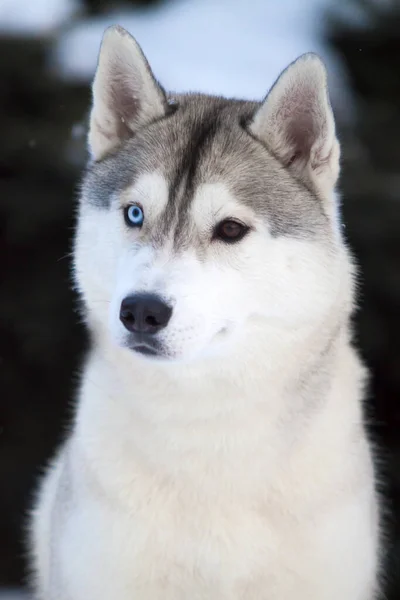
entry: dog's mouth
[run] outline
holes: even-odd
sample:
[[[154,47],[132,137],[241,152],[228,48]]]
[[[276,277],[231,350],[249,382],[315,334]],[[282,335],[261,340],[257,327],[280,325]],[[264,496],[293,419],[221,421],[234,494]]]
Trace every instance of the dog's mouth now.
[[[148,357],[158,357],[160,358],[164,356],[164,352],[162,346],[158,340],[152,336],[150,336],[143,334],[135,334],[128,337],[126,342],[126,346],[132,351],[143,356]]]
[[[130,346],[130,347],[133,351],[146,356],[159,356],[159,351],[155,348],[143,343],[139,344]]]
[[[170,361],[180,358],[168,347],[164,345],[156,336],[144,333],[132,333],[126,337],[123,345],[135,354],[151,360],[154,359]],[[211,343],[216,342],[217,346],[228,338],[231,331],[231,327],[228,324],[217,331],[217,333],[210,339]]]

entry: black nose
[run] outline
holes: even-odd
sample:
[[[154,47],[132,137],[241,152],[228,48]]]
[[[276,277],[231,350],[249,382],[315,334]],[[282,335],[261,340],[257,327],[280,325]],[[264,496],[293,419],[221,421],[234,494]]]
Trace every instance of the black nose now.
[[[150,294],[136,294],[127,297],[122,301],[120,309],[120,319],[127,330],[136,333],[154,334],[167,326],[172,314],[172,308],[156,295]]]

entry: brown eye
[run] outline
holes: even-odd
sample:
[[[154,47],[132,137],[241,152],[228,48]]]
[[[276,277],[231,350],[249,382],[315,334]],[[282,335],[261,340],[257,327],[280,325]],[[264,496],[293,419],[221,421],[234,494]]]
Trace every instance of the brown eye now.
[[[220,222],[215,229],[213,238],[232,244],[238,242],[243,239],[246,234],[249,230],[249,227],[243,223],[239,223],[239,221],[233,221],[233,219],[229,219]]]

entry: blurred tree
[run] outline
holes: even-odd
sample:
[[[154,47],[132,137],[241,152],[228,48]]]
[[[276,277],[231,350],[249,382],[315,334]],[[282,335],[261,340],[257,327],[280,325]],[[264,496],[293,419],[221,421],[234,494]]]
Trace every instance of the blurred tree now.
[[[11,39],[0,39],[0,129],[2,133],[0,148],[0,478],[0,584],[15,584],[22,580],[25,562],[22,540],[24,519],[30,502],[32,487],[40,465],[45,463],[62,433],[74,387],[73,374],[77,370],[84,347],[85,336],[74,309],[73,296],[70,287],[68,254],[73,220],[73,208],[78,169],[67,160],[67,146],[72,126],[87,109],[89,98],[88,89],[54,81],[44,69],[48,46],[40,40]]]
[[[84,3],[87,8],[89,14],[100,14],[105,12],[111,9],[115,9],[116,3],[114,0],[84,0]],[[160,4],[165,0],[125,0],[124,4],[124,8],[134,7],[138,7],[149,8],[155,5]]]
[[[389,510],[386,525],[388,544],[386,599],[394,600],[400,599],[400,273],[400,6],[396,1],[350,0],[345,7],[361,10],[367,25],[360,27],[347,20],[332,20],[330,40],[334,47],[341,55],[347,67],[356,101],[356,121],[354,131],[344,131],[343,174],[342,179],[343,211],[348,237],[361,269],[359,307],[355,322],[357,338],[371,371],[370,406],[371,432],[381,448],[380,472],[386,504]]]

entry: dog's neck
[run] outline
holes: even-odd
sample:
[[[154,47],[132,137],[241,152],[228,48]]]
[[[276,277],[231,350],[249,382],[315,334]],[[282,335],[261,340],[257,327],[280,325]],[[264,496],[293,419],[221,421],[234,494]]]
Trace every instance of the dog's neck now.
[[[311,413],[321,412],[328,402],[334,407],[337,398],[341,403],[347,400],[341,379],[351,379],[345,383],[350,394],[354,395],[352,380],[358,378],[356,365],[349,353],[347,325],[311,332],[288,332],[273,339],[273,331],[259,330],[231,356],[212,361],[203,361],[185,366],[162,364],[138,358],[103,341],[96,344],[86,368],[77,420],[77,436],[82,440],[89,463],[101,465],[103,461],[111,466],[96,475],[107,486],[130,487],[135,468],[151,473],[151,477],[171,477],[182,482],[193,478],[210,479],[210,487],[235,485],[235,477],[249,477],[245,491],[259,485],[261,470],[272,478],[282,459],[306,435],[305,431],[313,421]]]

